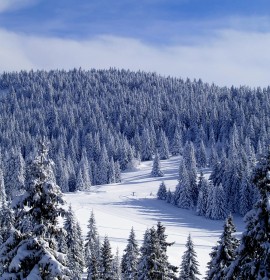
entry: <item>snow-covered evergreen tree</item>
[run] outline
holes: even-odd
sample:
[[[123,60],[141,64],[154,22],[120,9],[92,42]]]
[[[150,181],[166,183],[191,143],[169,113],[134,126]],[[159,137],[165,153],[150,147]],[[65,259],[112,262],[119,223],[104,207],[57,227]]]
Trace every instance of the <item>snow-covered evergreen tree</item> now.
[[[71,279],[76,280],[80,280],[84,265],[84,261],[83,244],[81,230],[79,225],[75,217],[75,215],[70,205],[64,222],[64,228],[67,232],[66,241],[68,251],[67,252],[67,264],[71,272]]]
[[[196,159],[197,165],[199,168],[203,168],[206,167],[207,163],[207,158],[205,146],[202,140],[201,139],[199,146],[197,147],[196,154]]]
[[[199,280],[198,276],[200,275],[199,269],[199,265],[197,259],[197,255],[194,249],[194,245],[191,238],[191,235],[189,234],[185,247],[187,248],[182,257],[182,261],[180,267],[180,275],[179,280]]]
[[[245,215],[246,230],[243,232],[235,261],[230,266],[226,275],[226,279],[255,279],[270,279],[270,253],[269,249],[270,239],[270,211],[269,207],[270,187],[270,151],[268,155],[262,158],[254,174],[253,182],[259,190],[260,198],[254,206],[252,210]]]
[[[153,163],[151,174],[151,176],[156,177],[163,177],[164,175],[165,174],[161,171],[160,162],[159,154],[157,153],[156,153],[154,158]]]
[[[158,151],[160,158],[160,159],[165,160],[163,159],[168,159],[169,157],[169,151],[168,138],[166,136],[165,132],[162,130],[161,129],[159,140],[158,147]]]
[[[138,263],[139,253],[138,244],[135,235],[134,229],[132,228],[128,239],[128,243],[124,251],[124,252],[121,263],[122,276],[123,280],[129,280],[133,279],[134,280],[138,279],[137,273],[138,274],[137,268],[138,270]]]
[[[225,273],[230,264],[233,262],[236,256],[236,250],[239,244],[239,240],[232,235],[236,232],[232,217],[230,214],[225,221],[224,228],[222,235],[221,235],[217,245],[212,248],[212,252],[210,254],[211,259],[208,265],[208,269],[206,279],[209,280],[214,280],[225,279]]]
[[[69,271],[65,266],[64,256],[56,250],[56,243],[55,239],[57,235],[61,234],[61,230],[59,227],[57,217],[65,215],[65,210],[59,206],[64,203],[60,189],[51,179],[52,169],[52,164],[47,155],[47,150],[45,145],[41,142],[39,153],[29,164],[27,170],[27,179],[25,189],[25,193],[13,200],[13,206],[15,210],[15,230],[11,232],[10,237],[0,246],[0,260],[3,270],[2,279],[69,279]],[[27,219],[31,225],[31,231],[22,231],[24,219]]]
[[[175,156],[181,154],[182,152],[182,137],[180,133],[180,131],[177,127],[175,130],[174,136],[172,141],[171,150],[171,154]]]
[[[199,183],[199,193],[197,205],[196,211],[197,215],[201,216],[205,216],[207,211],[208,198],[209,192],[209,185],[207,180],[203,177],[201,177]]]
[[[157,194],[157,198],[161,200],[166,200],[167,195],[167,191],[166,186],[164,182],[165,181],[162,181],[159,187]]]
[[[224,190],[222,185],[220,183],[220,185],[209,188],[208,202],[207,203],[206,217],[212,219],[216,220],[223,219],[223,220],[227,217],[228,213],[228,211],[226,207],[226,200]]]
[[[115,182],[117,183],[121,182],[121,172],[120,165],[118,161],[116,161],[115,164]]]
[[[86,238],[85,249],[85,260],[88,273],[88,280],[92,279],[93,280],[98,280],[99,278],[100,267],[99,260],[100,254],[99,241],[99,237],[95,219],[94,213],[92,210],[87,226],[88,230]]]
[[[121,265],[119,253],[119,249],[117,247],[116,253],[114,257],[112,266],[113,274],[113,279],[116,280],[120,280],[122,279],[121,274]]]
[[[101,247],[100,258],[100,278],[98,279],[107,280],[116,280],[114,279],[113,270],[113,259],[114,259],[113,255],[111,251],[111,248],[109,240],[107,236],[105,236],[103,243]]]
[[[8,199],[12,199],[17,195],[18,195],[22,193],[24,188],[25,174],[25,163],[23,158],[21,152],[17,150],[18,151],[11,151],[9,155],[6,158],[4,171],[4,175],[6,192]]]
[[[172,203],[173,197],[172,193],[171,193],[170,189],[168,189],[166,197],[166,202],[168,203]]]

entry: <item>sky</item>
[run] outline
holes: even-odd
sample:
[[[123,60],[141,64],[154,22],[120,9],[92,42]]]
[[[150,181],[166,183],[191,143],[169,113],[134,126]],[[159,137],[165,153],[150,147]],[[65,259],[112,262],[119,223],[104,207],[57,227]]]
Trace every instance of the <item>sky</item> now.
[[[221,86],[242,85],[267,87],[270,83],[270,0],[144,0],[140,1],[128,0],[21,0],[0,0],[0,72],[39,69],[71,69],[80,67],[84,69],[107,69],[111,67],[154,72],[164,76],[169,76],[194,79],[201,79],[205,82],[214,83]]]

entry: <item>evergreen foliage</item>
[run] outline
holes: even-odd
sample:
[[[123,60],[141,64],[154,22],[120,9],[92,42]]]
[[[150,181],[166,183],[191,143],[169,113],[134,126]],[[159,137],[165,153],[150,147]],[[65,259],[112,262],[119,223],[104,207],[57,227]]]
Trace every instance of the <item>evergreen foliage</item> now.
[[[270,279],[270,222],[270,210],[269,206],[270,188],[270,152],[268,152],[267,156],[261,158],[260,162],[257,167],[253,178],[253,182],[259,190],[259,199],[250,212],[245,216],[246,230],[243,232],[235,261],[231,264],[226,275],[226,279],[266,279]]]
[[[232,217],[233,216],[229,215],[224,224],[224,229],[222,234],[216,246],[212,248],[212,252],[210,254],[211,259],[208,265],[208,269],[207,273],[206,280],[219,280],[226,279],[225,274],[226,276],[226,271],[230,264],[235,260],[236,254],[236,250],[240,242],[232,235],[236,232]]]
[[[47,155],[47,150],[43,142],[41,143],[39,153],[29,164],[27,170],[25,193],[13,200],[13,206],[15,210],[15,229],[10,233],[10,237],[0,246],[0,260],[2,267],[3,273],[0,279],[53,279],[69,279],[69,271],[65,266],[64,255],[57,251],[56,238],[62,232],[59,227],[57,217],[65,215],[65,210],[59,206],[64,203],[60,189],[52,180],[52,164]],[[23,223],[28,222],[28,227]]]
[[[156,177],[163,177],[164,175],[165,174],[161,171],[160,162],[159,154],[157,153],[156,153],[153,161],[153,165],[151,173],[151,176]]]
[[[107,236],[105,236],[103,243],[101,247],[100,258],[100,278],[98,279],[107,280],[116,280],[114,279],[113,262],[114,258],[111,251],[111,248],[109,240]]]
[[[161,200],[166,200],[167,196],[167,191],[166,186],[164,182],[165,181],[162,181],[159,187],[157,194],[157,198]]]
[[[129,236],[127,245],[124,251],[124,252],[121,263],[122,279],[125,280],[137,280],[138,278],[138,273],[137,268],[138,270],[138,264],[139,252],[138,245],[133,228],[132,228]]]
[[[75,215],[70,205],[69,208],[65,218],[64,225],[64,229],[65,229],[67,233],[66,237],[67,253],[67,265],[69,268],[71,272],[71,279],[74,280],[79,280],[81,279],[81,275],[83,271],[84,264],[83,243],[81,231],[80,227],[75,217]]]
[[[182,257],[182,261],[180,267],[180,275],[179,280],[199,280],[199,278],[197,276],[201,275],[200,274],[198,267],[199,265],[196,259],[197,257],[192,240],[190,234],[189,234],[186,245],[186,249],[187,248]]]

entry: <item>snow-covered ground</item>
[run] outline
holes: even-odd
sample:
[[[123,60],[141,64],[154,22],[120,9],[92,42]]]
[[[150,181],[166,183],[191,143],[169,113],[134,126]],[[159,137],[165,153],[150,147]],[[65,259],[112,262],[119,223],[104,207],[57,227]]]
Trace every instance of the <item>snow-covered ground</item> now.
[[[160,221],[166,226],[166,232],[168,236],[168,241],[176,243],[168,250],[170,261],[175,265],[179,266],[181,262],[181,257],[185,249],[185,244],[189,233],[191,234],[195,247],[200,265],[200,270],[203,278],[211,249],[215,244],[222,231],[223,225],[223,221],[213,221],[196,215],[194,211],[184,210],[156,199],[156,194],[162,179],[165,183],[166,187],[174,191],[177,182],[179,161],[180,157],[172,157],[168,160],[161,161],[161,168],[165,175],[161,178],[151,178],[150,174],[152,167],[152,162],[144,162],[134,171],[122,173],[122,183],[98,186],[93,186],[90,192],[81,192],[65,194],[66,201],[71,204],[74,211],[81,225],[84,235],[86,235],[87,229],[87,223],[92,209],[94,210],[97,226],[102,240],[105,235],[109,237],[114,254],[118,246],[120,254],[125,247],[132,225],[134,228],[137,239],[141,245],[145,230],[155,225]],[[235,216],[234,220],[239,234],[244,230],[244,224],[241,216]]]

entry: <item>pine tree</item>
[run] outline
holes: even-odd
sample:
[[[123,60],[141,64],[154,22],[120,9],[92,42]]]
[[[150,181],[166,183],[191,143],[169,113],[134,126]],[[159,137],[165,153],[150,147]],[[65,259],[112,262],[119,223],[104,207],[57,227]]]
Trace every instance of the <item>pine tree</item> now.
[[[226,207],[226,200],[224,190],[222,185],[220,184],[221,185],[210,187],[209,190],[208,200],[207,204],[206,217],[212,219],[217,220],[226,218],[228,214],[228,211]]]
[[[207,211],[208,198],[209,192],[209,185],[207,180],[203,177],[202,177],[199,183],[199,193],[197,205],[196,211],[197,215],[201,216],[205,216]]]
[[[171,193],[170,189],[168,189],[166,197],[166,202],[168,203],[172,203],[173,197],[172,193]]]
[[[160,245],[157,234],[156,230],[153,226],[151,229],[147,229],[144,235],[144,239],[142,247],[140,249],[141,253],[141,257],[139,258],[138,269],[138,279],[141,280],[152,279],[161,280],[162,278],[162,273],[160,269],[161,246]]]
[[[86,238],[85,249],[85,260],[88,273],[88,280],[98,280],[99,278],[100,265],[99,262],[100,253],[99,242],[99,237],[95,219],[94,213],[92,210],[87,226],[88,230]]]
[[[70,205],[66,216],[65,218],[64,227],[65,231],[66,229],[67,235],[66,242],[68,251],[67,252],[68,262],[68,266],[71,272],[71,279],[75,280],[79,280],[81,279],[81,275],[83,271],[84,263],[83,244],[81,230],[79,225],[75,217],[75,215]]]
[[[229,215],[225,222],[223,232],[219,240],[217,245],[213,248],[211,254],[210,252],[211,259],[208,265],[208,269],[206,279],[209,280],[214,280],[225,279],[225,272],[229,266],[234,260],[236,255],[236,250],[240,242],[232,235],[236,232],[232,217],[233,216]]]
[[[48,152],[43,142],[41,143],[39,153],[28,166],[27,173],[26,189],[25,193],[13,200],[13,204],[15,211],[15,230],[11,232],[10,237],[0,246],[0,260],[3,270],[2,279],[60,279],[69,279],[69,271],[64,265],[64,256],[56,250],[56,236],[62,233],[59,227],[57,217],[65,215],[65,210],[59,206],[64,203],[60,189],[52,180],[52,164],[47,155]],[[22,231],[25,219],[29,222],[31,231]],[[24,251],[24,255],[19,253]]]
[[[155,157],[153,163],[152,171],[151,172],[151,176],[156,177],[163,177],[164,175],[165,174],[161,171],[160,167],[160,163],[159,154],[157,153],[156,152]]]
[[[121,263],[122,276],[123,280],[137,280],[138,278],[137,273],[139,252],[138,245],[133,228],[132,228],[128,239],[128,243],[124,251],[124,252]]]
[[[162,222],[158,222],[157,225],[157,230],[156,228],[157,235],[159,242],[161,250],[161,261],[159,262],[161,267],[162,275],[163,278],[160,278],[163,280],[168,279],[176,279],[175,273],[177,272],[178,268],[170,264],[168,260],[167,251],[168,247],[172,246],[175,243],[173,242],[167,242],[167,236],[165,233],[166,228],[160,223]]]
[[[118,161],[116,161],[115,164],[115,182],[117,183],[121,182],[121,172],[120,165]]]
[[[123,279],[121,277],[121,267],[120,260],[119,251],[118,247],[115,255],[115,256],[113,260],[112,268],[113,272],[113,279],[115,280],[119,280]]]
[[[181,154],[182,152],[182,138],[180,132],[178,128],[176,128],[175,131],[174,136],[172,141],[171,150],[172,155],[176,156],[177,155]]]
[[[245,216],[246,230],[243,232],[235,261],[230,266],[226,275],[226,279],[247,279],[251,280],[260,279],[270,279],[270,253],[269,249],[270,239],[270,211],[269,207],[270,185],[270,151],[267,156],[262,158],[256,169],[253,179],[253,182],[259,190],[260,198],[251,211]]]
[[[166,200],[167,195],[167,191],[166,186],[163,180],[159,187],[157,194],[157,198],[161,200]]]
[[[113,257],[109,240],[107,236],[105,236],[103,243],[101,247],[100,260],[100,279],[105,280],[115,280],[113,276]]]
[[[207,163],[207,158],[205,146],[202,140],[201,140],[196,152],[196,159],[197,165],[199,168],[203,168],[206,167]]]
[[[197,257],[191,237],[191,235],[189,234],[186,245],[186,249],[187,248],[182,257],[182,261],[180,267],[180,275],[179,280],[198,280],[200,279],[196,276],[200,275],[200,273],[198,267],[199,265],[197,260],[196,259]]]
[[[164,131],[162,130],[161,129],[159,143],[158,147],[158,151],[159,155],[162,160],[170,158],[169,157],[169,151],[168,138],[166,136]]]

